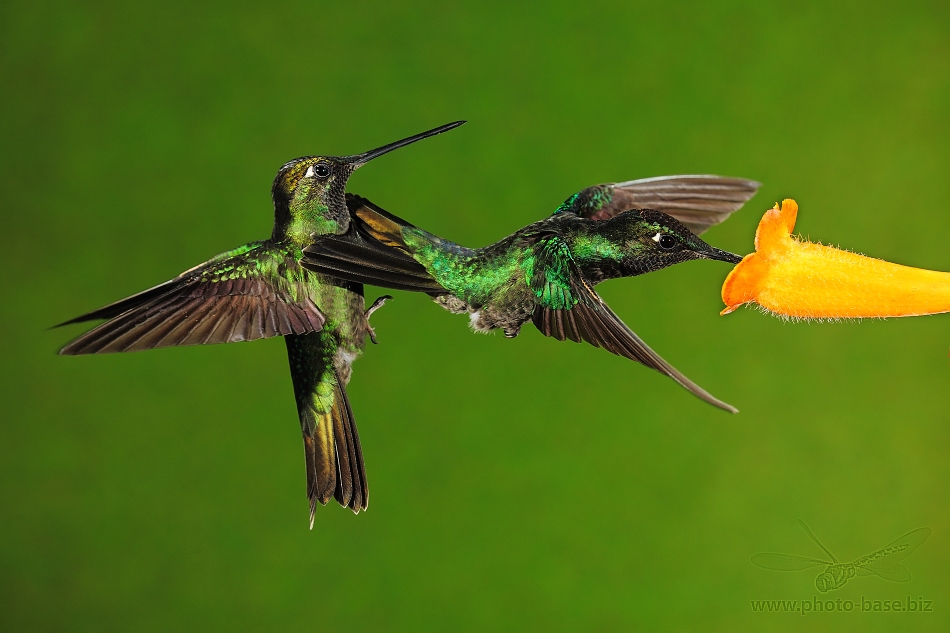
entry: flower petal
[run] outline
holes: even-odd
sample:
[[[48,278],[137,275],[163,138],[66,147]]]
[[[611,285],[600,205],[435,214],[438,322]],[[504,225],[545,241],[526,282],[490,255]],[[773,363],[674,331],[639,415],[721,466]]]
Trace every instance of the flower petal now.
[[[950,273],[908,267],[797,239],[790,234],[794,229],[798,208],[794,200],[786,200],[764,214],[756,232],[755,242],[756,252],[747,256],[727,276],[722,289],[722,298],[727,307],[721,313],[728,314],[744,303],[754,302],[774,313],[801,318],[847,318],[913,316],[950,311]]]

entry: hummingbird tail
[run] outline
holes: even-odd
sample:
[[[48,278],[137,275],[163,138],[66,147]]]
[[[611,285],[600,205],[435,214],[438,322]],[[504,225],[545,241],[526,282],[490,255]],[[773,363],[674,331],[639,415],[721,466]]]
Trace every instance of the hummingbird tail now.
[[[304,443],[307,479],[307,493],[310,504],[310,526],[312,530],[317,502],[325,506],[332,498],[355,513],[367,509],[368,491],[360,442],[353,414],[346,393],[344,382],[333,366],[333,359],[336,353],[336,345],[328,345],[320,333],[285,337]]]
[[[304,430],[304,439],[307,474],[307,492],[310,505],[310,528],[313,528],[317,504],[326,505],[332,496],[341,506],[351,509],[355,514],[367,509],[368,499],[365,470],[358,433],[344,387],[338,380],[333,399],[333,405],[329,412],[312,416],[307,422],[301,419]],[[308,427],[314,430],[309,434],[305,431]]]
[[[366,509],[369,499],[366,484],[366,470],[363,464],[363,454],[352,411],[344,389],[340,385],[333,396],[334,406],[328,413],[314,417],[312,434],[304,433],[304,449],[307,465],[307,496],[310,501],[310,529],[312,530],[318,502],[325,506],[333,497],[342,507],[351,509],[355,514]]]

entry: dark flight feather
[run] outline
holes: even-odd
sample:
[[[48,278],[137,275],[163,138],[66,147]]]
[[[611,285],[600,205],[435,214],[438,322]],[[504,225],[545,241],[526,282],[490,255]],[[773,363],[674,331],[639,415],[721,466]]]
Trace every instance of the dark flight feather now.
[[[114,317],[133,308],[143,305],[171,291],[181,280],[180,276],[171,280],[102,307],[98,309],[58,324],[54,328],[72,324],[94,320],[109,319]]]
[[[703,400],[729,412],[738,413],[736,408],[716,398],[681,373],[656,353],[613,312],[588,283],[568,250],[556,236],[544,239],[551,245],[540,248],[532,286],[540,299],[533,313],[533,322],[541,333],[559,340],[583,341],[617,355],[636,361],[669,377]]]
[[[304,256],[300,265],[310,270],[350,281],[395,289],[424,292],[431,294],[443,294],[447,292],[415,259],[403,250],[392,246],[395,233],[386,229],[385,234],[390,236],[390,244],[386,245],[375,239],[379,234],[378,227],[389,228],[390,214],[362,197],[347,194],[347,203],[351,213],[351,223],[348,231],[342,235],[314,236],[314,243],[303,250]]]
[[[699,235],[711,226],[721,223],[753,196],[762,184],[751,180],[710,175],[682,175],[640,179],[590,187],[578,193],[574,200],[574,204],[560,210],[573,212],[580,216],[595,220],[605,220],[629,209],[654,209],[672,216],[687,226],[694,234]]]
[[[261,243],[250,250],[232,255],[224,254],[165,283],[66,322],[61,325],[101,318],[110,319],[71,342],[59,352],[64,355],[137,351],[162,347],[246,341],[280,335],[304,334],[321,330],[325,317],[303,291],[293,297],[287,282],[275,277],[270,278],[261,271],[263,262],[275,267],[295,264],[284,253]]]

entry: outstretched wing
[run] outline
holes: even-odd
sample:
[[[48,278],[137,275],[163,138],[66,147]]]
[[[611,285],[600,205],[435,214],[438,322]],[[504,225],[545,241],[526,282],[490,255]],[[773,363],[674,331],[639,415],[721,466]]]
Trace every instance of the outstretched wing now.
[[[598,185],[585,189],[569,198],[556,212],[572,212],[582,217],[595,220],[604,220],[630,209],[654,209],[672,216],[687,226],[694,234],[699,235],[711,226],[722,222],[739,209],[756,193],[761,184],[751,180],[710,175],[681,175],[641,179],[618,183]]]
[[[798,571],[821,565],[832,565],[831,562],[815,559],[785,554],[773,553],[758,553],[751,558],[751,562],[757,566],[766,569],[780,571]]]
[[[324,318],[307,290],[310,273],[299,268],[291,254],[267,242],[258,242],[220,255],[160,285],[81,316],[59,325],[104,318],[109,320],[76,339],[59,352],[64,355],[136,351],[161,347],[243,341],[281,335],[310,333],[322,329]]]
[[[655,352],[627,326],[620,319],[603,301],[584,277],[566,245],[556,235],[540,238],[537,244],[537,255],[531,275],[531,286],[537,297],[537,305],[533,314],[533,323],[543,334],[561,340],[584,341],[594,346],[641,363],[671,378],[703,400],[732,413],[739,412],[732,406],[717,399],[677,370]]]

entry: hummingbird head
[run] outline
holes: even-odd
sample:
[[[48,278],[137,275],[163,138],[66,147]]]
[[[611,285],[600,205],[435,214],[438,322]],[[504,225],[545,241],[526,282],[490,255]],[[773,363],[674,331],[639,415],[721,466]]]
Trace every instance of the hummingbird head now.
[[[604,225],[603,234],[619,246],[622,267],[626,275],[636,275],[661,269],[690,259],[711,259],[737,264],[743,259],[739,256],[711,246],[695,235],[684,225],[673,217],[658,211],[646,209],[626,211],[607,221],[601,221]]]
[[[272,187],[272,196],[275,208],[275,225],[272,238],[276,240],[289,239],[303,243],[310,243],[312,234],[328,235],[345,233],[349,225],[349,214],[345,200],[345,188],[348,180],[354,171],[371,160],[393,150],[462,125],[466,121],[456,121],[360,154],[345,156],[307,156],[288,161],[278,172]]]

